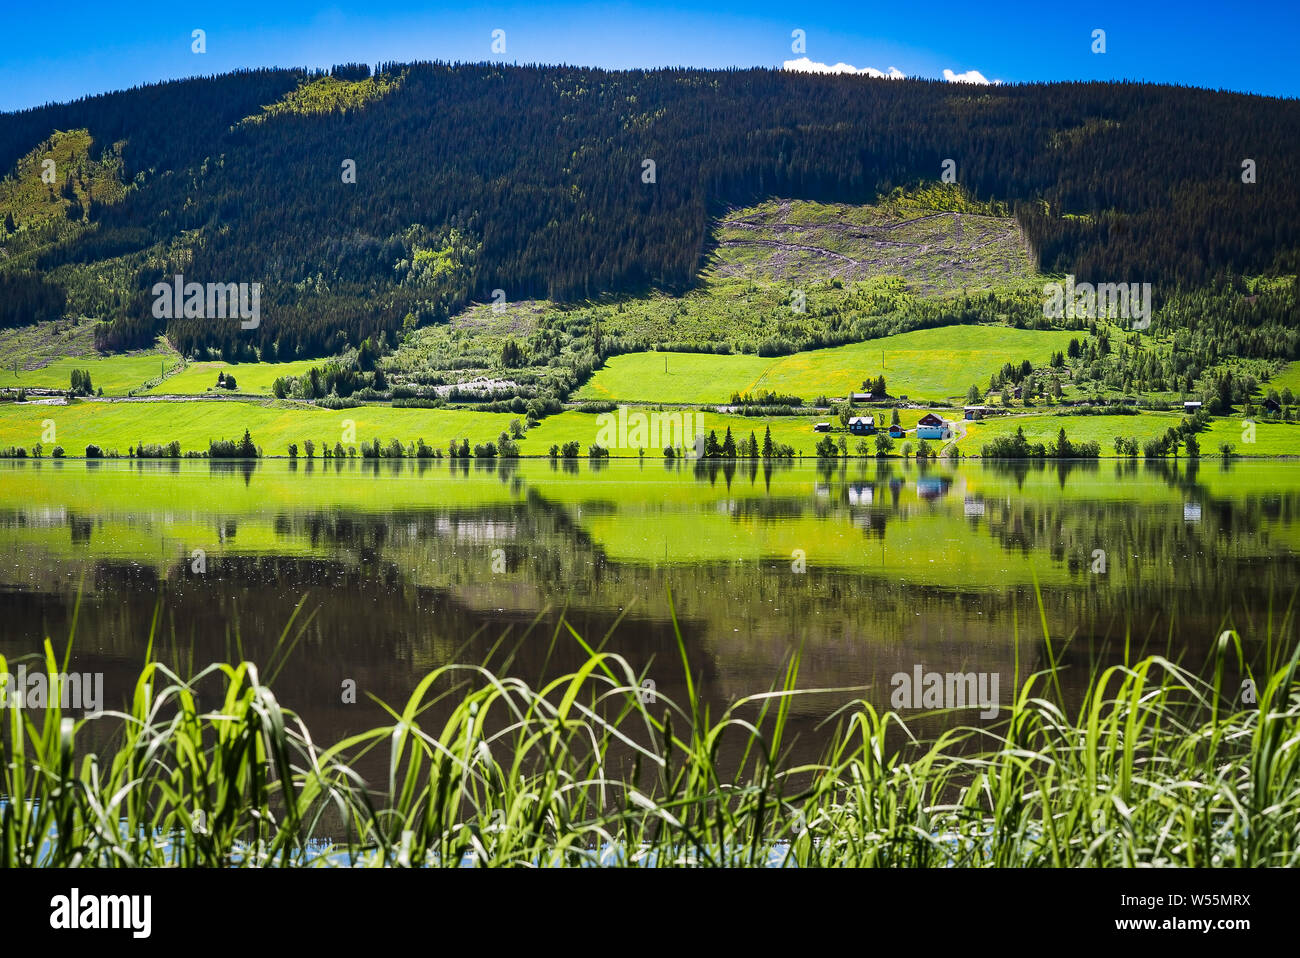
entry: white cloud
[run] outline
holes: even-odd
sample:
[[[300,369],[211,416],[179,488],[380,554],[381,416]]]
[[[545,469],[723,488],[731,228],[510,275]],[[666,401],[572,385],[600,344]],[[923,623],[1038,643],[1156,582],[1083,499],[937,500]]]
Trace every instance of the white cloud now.
[[[826,74],[850,74],[863,75],[872,77],[898,79],[906,76],[903,72],[892,66],[886,72],[870,67],[859,68],[843,62],[839,62],[832,66],[824,63],[813,61],[806,56],[795,59],[784,61],[783,68],[790,71]]]
[[[944,69],[943,74],[944,79],[949,82],[957,82],[970,83],[980,85],[998,85],[1002,83],[1002,80],[988,80],[979,70],[970,70],[964,73],[959,74],[949,69]]]

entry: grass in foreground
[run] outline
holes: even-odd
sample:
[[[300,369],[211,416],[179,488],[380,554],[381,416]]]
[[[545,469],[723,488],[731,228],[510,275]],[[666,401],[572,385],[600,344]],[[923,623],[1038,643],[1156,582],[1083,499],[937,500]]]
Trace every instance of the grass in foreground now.
[[[1242,645],[1233,632],[1221,637],[1204,679],[1159,655],[1100,670],[1077,707],[1066,712],[1051,642],[1047,644],[1049,669],[1020,681],[1008,716],[987,727],[958,727],[903,751],[890,745],[890,730],[912,737],[904,718],[861,699],[835,715],[820,761],[792,768],[787,761],[786,720],[797,686],[799,656],[792,656],[782,687],[742,700],[717,718],[703,713],[686,660],[687,702],[646,705],[636,695],[639,678],[623,658],[591,648],[569,629],[590,656],[578,671],[535,687],[476,666],[447,665],[427,675],[388,724],[326,747],[280,704],[260,671],[250,663],[212,665],[187,681],[155,661],[142,669],[129,711],[75,720],[50,707],[38,719],[17,708],[6,713],[0,863],[15,866],[447,865],[828,866],[1295,866],[1300,856],[1300,696],[1294,693],[1298,654],[1267,645],[1257,704],[1243,704],[1226,671],[1241,664]],[[120,723],[113,748],[101,758],[82,747],[91,723]],[[368,754],[385,762],[386,780],[365,782],[350,763]],[[224,693],[211,710],[198,707],[194,684],[216,678]],[[744,747],[737,772],[727,773],[717,756],[725,738]],[[439,699],[447,706],[441,723],[422,718]],[[60,666],[47,640],[44,665],[53,673]]]

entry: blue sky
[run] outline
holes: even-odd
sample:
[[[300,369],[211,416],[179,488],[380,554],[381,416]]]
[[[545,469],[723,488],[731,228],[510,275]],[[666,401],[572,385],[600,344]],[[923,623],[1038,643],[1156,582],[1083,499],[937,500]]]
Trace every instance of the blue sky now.
[[[941,79],[945,70],[1008,82],[1090,79],[1136,79],[1293,97],[1300,95],[1295,58],[1300,32],[1300,5],[1291,0],[1242,6],[1221,2],[1108,2],[1059,6],[1042,0],[996,4],[929,2],[776,3],[769,0],[677,0],[600,3],[584,2],[463,4],[368,0],[341,5],[298,2],[175,3],[147,0],[129,5],[65,0],[58,3],[7,3],[0,49],[0,110],[13,110],[163,79],[224,72],[250,66],[327,66],[340,62],[426,59],[579,64],[614,68],[680,65],[703,67],[773,66],[807,55],[809,60]],[[191,52],[192,30],[206,30],[207,53]],[[492,30],[505,30],[505,56],[491,52]],[[1094,29],[1106,31],[1106,53],[1091,52]],[[805,31],[806,53],[792,52],[792,30]]]

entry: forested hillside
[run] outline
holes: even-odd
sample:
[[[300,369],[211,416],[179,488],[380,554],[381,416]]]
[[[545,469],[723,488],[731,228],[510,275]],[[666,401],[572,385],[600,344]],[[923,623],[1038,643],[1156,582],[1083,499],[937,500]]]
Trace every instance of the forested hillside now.
[[[444,320],[470,301],[487,301],[497,288],[509,299],[578,300],[613,292],[685,289],[695,281],[709,251],[711,216],[770,196],[866,204],[895,189],[936,181],[950,158],[959,185],[974,202],[1003,204],[1015,214],[1040,268],[1096,282],[1153,282],[1163,290],[1239,286],[1241,275],[1296,272],[1300,226],[1300,102],[1154,85],[1090,83],[991,87],[758,70],[617,72],[565,67],[454,66],[426,64],[338,67],[333,78],[292,71],[256,71],[170,83],[0,116],[0,167],[10,178],[0,195],[0,324],[84,314],[105,320],[97,339],[107,349],[147,345],[162,330],[185,353],[207,345],[283,359],[337,352],[377,333],[394,339],[403,327]],[[150,311],[153,284],[178,272],[197,282],[262,282],[262,323],[254,330],[207,320],[155,320]],[[56,131],[88,131],[84,149],[64,162],[56,183],[29,189]],[[1246,323],[1287,325],[1285,314],[1262,316],[1259,304]],[[1242,163],[1253,159],[1257,182],[1242,183]],[[355,182],[344,182],[344,161],[355,162]]]

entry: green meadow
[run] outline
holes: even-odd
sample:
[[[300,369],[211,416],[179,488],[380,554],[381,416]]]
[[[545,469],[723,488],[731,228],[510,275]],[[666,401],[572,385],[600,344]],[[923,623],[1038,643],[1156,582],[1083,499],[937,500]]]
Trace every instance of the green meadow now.
[[[1047,414],[1010,416],[966,424],[968,428],[967,436],[957,443],[965,456],[979,455],[982,445],[1000,436],[1011,436],[1021,427],[1030,443],[1048,443],[1056,439],[1062,427],[1071,441],[1097,441],[1103,457],[1114,456],[1114,440],[1116,436],[1134,437],[1141,443],[1159,437],[1184,418],[1178,413],[1145,412],[1135,415],[1109,415],[1075,416]],[[1300,424],[1255,420],[1254,442],[1244,441],[1249,432],[1240,416],[1227,418],[1217,417],[1197,436],[1202,456],[1219,455],[1222,443],[1232,443],[1234,454],[1241,456],[1300,456]]]
[[[152,379],[157,378],[175,363],[174,357],[155,353],[139,355],[117,355],[100,358],[63,358],[50,361],[36,369],[25,369],[20,365],[16,372],[13,365],[0,370],[0,387],[56,389],[69,389],[72,370],[85,370],[90,373],[93,387],[102,388],[105,396],[123,396]]]
[[[47,420],[52,421],[57,438],[44,444],[47,456],[54,445],[62,445],[68,455],[81,456],[88,443],[126,455],[129,448],[139,442],[165,443],[178,439],[183,451],[206,451],[211,440],[239,438],[246,428],[266,455],[287,455],[288,445],[310,439],[319,446],[341,442],[349,423],[354,424],[356,441],[343,443],[359,447],[364,440],[399,438],[404,444],[422,438],[433,447],[445,448],[451,439],[468,438],[472,444],[496,440],[515,415],[440,409],[412,409],[370,405],[335,411],[278,401],[197,400],[178,403],[143,401],[113,402],[74,402],[68,405],[12,404],[0,405],[0,447],[21,446],[29,448],[42,440]]]
[[[1290,362],[1281,371],[1268,379],[1265,389],[1276,389],[1279,393],[1288,388],[1295,394],[1300,394],[1300,362]]]
[[[659,411],[641,407],[629,407],[626,442],[622,446],[618,428],[618,412],[601,415],[571,411],[548,417],[527,433],[521,448],[527,456],[546,453],[552,444],[563,446],[566,442],[579,441],[584,457],[589,446],[598,443],[606,446],[613,457],[635,455],[638,449],[645,449],[648,456],[661,457],[673,428],[660,417],[658,442],[652,442],[650,417],[665,415]],[[865,438],[874,454],[874,437],[860,437],[843,433],[837,420],[827,415],[753,417],[668,408],[666,414],[672,416],[695,415],[705,432],[715,431],[721,441],[729,427],[737,441],[748,438],[752,432],[761,444],[766,429],[770,428],[773,442],[789,445],[805,456],[816,456],[816,444],[826,435],[814,432],[813,427],[816,422],[830,421],[837,431],[832,438],[846,437],[850,454],[856,454],[858,441]],[[901,409],[899,413],[900,426],[914,430],[917,421],[929,411],[924,409]],[[890,410],[869,410],[880,425],[887,428],[890,422]],[[637,416],[645,417],[643,433],[639,434],[633,429]],[[903,442],[917,443],[913,436],[896,441],[895,452],[900,452]],[[946,409],[939,414],[951,419],[954,413]]]
[[[823,394],[831,398],[862,390],[863,380],[884,374],[890,394],[917,399],[963,399],[971,384],[986,388],[990,377],[1006,363],[1027,359],[1036,366],[1046,366],[1053,353],[1066,350],[1070,339],[1082,336],[1079,332],[1022,330],[1013,327],[972,325],[925,329],[843,346],[804,351],[781,357],[652,352],[613,356],[576,395],[578,399],[666,403],[726,403],[733,394],[765,390],[801,396],[808,402]]]
[[[234,375],[236,382],[235,393],[271,395],[273,383],[277,378],[302,376],[312,368],[325,365],[329,359],[301,360],[279,363],[231,363],[220,361],[192,362],[182,371],[146,391],[153,394],[176,395],[199,395],[210,391],[219,394],[225,391],[216,386],[218,374]]]
[[[1058,415],[1049,412],[1035,415],[1012,415],[965,423],[968,433],[958,444],[965,456],[979,455],[982,446],[998,437],[1015,435],[1017,429],[1023,429],[1025,437],[1032,443],[1048,443],[1057,439],[1060,430],[1064,428],[1069,439],[1076,442],[1095,441],[1099,444],[1102,456],[1113,456],[1115,436],[1135,437],[1141,442],[1159,437],[1184,418],[1178,413],[1147,412],[1131,415],[1104,415],[1082,416]],[[1212,450],[1203,443],[1203,452],[1208,454]]]

